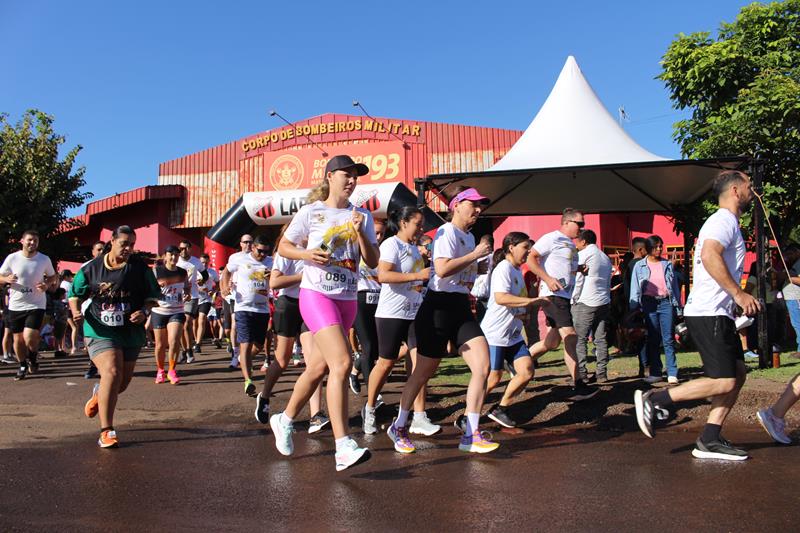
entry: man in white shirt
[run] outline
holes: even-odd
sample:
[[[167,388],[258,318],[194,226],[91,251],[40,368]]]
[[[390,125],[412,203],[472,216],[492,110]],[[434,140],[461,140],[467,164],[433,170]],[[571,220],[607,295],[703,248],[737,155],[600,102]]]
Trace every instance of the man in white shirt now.
[[[8,309],[8,322],[13,335],[15,353],[20,366],[14,379],[17,381],[25,378],[28,372],[32,374],[38,370],[38,350],[40,339],[40,333],[46,309],[46,291],[55,287],[58,277],[49,258],[38,251],[39,235],[35,230],[26,230],[20,241],[22,249],[7,256],[0,268],[0,284],[10,284],[10,295]]]
[[[180,254],[177,266],[186,270],[188,275],[191,286],[191,299],[184,304],[184,313],[186,317],[182,342],[183,350],[181,356],[188,363],[194,362],[195,336],[194,332],[195,326],[195,321],[198,317],[199,311],[199,284],[205,284],[208,279],[208,275],[205,267],[198,258],[191,255],[192,244],[185,239],[180,242],[179,247]]]
[[[578,373],[581,379],[586,381],[588,376],[586,363],[588,338],[591,333],[596,350],[596,382],[602,383],[607,381],[608,348],[606,336],[610,305],[610,286],[612,270],[611,260],[596,246],[597,238],[593,230],[583,229],[576,239],[579,266],[572,298],[572,315],[577,337],[576,349],[578,364]]]
[[[674,402],[711,398],[711,410],[701,436],[697,440],[692,455],[700,459],[744,460],[748,458],[747,452],[734,446],[721,436],[721,427],[737,399],[746,377],[743,349],[736,331],[734,316],[738,305],[744,315],[753,316],[762,311],[762,303],[743,290],[740,283],[744,268],[745,246],[738,220],[754,198],[749,176],[739,171],[728,170],[720,172],[713,184],[713,193],[718,199],[719,209],[706,220],[699,233],[694,254],[694,284],[688,297],[684,312],[688,332],[699,351],[706,377],[690,381],[673,388],[644,392],[637,389],[634,400],[638,425],[645,435],[651,438],[655,435],[653,424],[656,414],[666,415]]]
[[[207,327],[209,314],[211,310],[213,297],[216,292],[219,281],[219,276],[216,270],[209,266],[210,259],[209,255],[205,253],[201,255],[199,260],[208,276],[207,280],[199,285],[198,313],[196,326],[194,352],[201,353],[201,346]]]
[[[236,340],[235,305],[235,296],[230,282],[231,277],[225,275],[226,271],[230,274],[228,266],[233,264],[241,258],[247,256],[251,251],[253,243],[253,237],[249,234],[243,234],[240,239],[240,251],[233,254],[229,257],[226,265],[220,272],[220,290],[223,297],[223,308],[224,314],[223,323],[223,327],[229,340],[228,352],[231,356],[229,370],[236,370],[239,366],[239,346]]]
[[[599,391],[595,388],[588,386],[578,374],[576,347],[577,339],[571,312],[571,299],[578,267],[578,254],[573,240],[585,224],[583,212],[567,207],[562,213],[560,228],[541,237],[532,248],[527,262],[532,272],[541,279],[539,296],[548,298],[550,305],[543,307],[547,322],[547,332],[541,340],[530,347],[531,356],[536,359],[548,351],[557,349],[563,339],[564,345],[564,359],[574,385],[572,399],[578,401],[593,397]]]

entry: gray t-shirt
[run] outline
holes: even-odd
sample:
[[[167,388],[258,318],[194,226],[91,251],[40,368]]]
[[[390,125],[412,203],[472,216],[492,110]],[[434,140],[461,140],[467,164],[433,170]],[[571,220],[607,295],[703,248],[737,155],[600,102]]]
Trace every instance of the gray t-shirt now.
[[[800,286],[790,283],[789,283],[782,289],[782,293],[785,300],[800,300]],[[800,272],[800,259],[790,268],[790,275],[794,277],[798,276]]]

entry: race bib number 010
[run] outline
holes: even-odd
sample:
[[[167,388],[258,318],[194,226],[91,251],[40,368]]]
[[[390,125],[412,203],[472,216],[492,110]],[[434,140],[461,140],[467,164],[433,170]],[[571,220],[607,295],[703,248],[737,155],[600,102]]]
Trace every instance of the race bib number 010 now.
[[[124,325],[124,312],[119,309],[113,309],[109,310],[102,310],[100,316],[101,322],[105,325],[111,327],[118,327]]]

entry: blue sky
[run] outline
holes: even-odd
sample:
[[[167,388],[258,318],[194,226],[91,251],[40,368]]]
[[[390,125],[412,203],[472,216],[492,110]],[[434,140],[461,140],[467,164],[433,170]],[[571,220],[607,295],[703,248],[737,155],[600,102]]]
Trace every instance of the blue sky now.
[[[672,123],[681,117],[671,106],[666,89],[658,79],[659,60],[676,34],[717,30],[721,21],[733,21],[745,1],[720,0],[653,2],[614,1],[534,2],[225,2],[49,2],[32,0],[0,2],[0,47],[4,52],[0,68],[0,109],[16,121],[27,108],[37,108],[55,116],[57,130],[67,136],[67,146],[84,145],[78,163],[86,167],[87,189],[98,198],[156,182],[158,163],[281,125],[266,112],[273,107],[292,121],[329,112],[352,113],[351,99],[358,98],[371,115],[517,129],[524,129],[545,100],[567,56],[574,55],[593,88],[615,116],[618,105],[624,105],[632,121],[625,128],[644,148],[668,158],[681,156],[672,139]]]

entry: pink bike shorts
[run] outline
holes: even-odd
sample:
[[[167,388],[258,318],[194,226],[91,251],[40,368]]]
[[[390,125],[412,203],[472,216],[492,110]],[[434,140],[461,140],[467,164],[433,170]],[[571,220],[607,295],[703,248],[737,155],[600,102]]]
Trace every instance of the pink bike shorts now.
[[[352,327],[357,311],[357,300],[340,300],[332,299],[325,295],[313,290],[301,288],[299,295],[299,307],[304,322],[312,333],[316,333],[322,329],[334,325],[341,325],[346,335]]]

